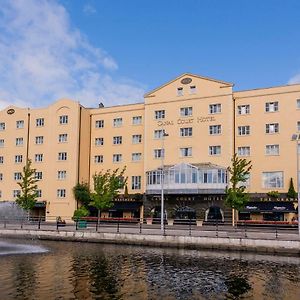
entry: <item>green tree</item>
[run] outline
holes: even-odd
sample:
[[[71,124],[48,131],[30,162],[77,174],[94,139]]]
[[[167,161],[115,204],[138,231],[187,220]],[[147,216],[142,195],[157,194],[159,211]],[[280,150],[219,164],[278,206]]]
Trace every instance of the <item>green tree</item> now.
[[[247,180],[249,176],[251,168],[252,168],[251,161],[247,161],[246,159],[242,159],[238,157],[236,152],[231,160],[232,165],[226,169],[230,175],[230,188],[227,187],[225,192],[226,196],[225,201],[225,205],[226,205],[232,208],[233,217],[232,222],[234,227],[235,221],[235,210],[239,210],[243,208],[249,199],[249,195],[246,191],[245,185],[243,185]]]
[[[38,196],[37,191],[37,186],[36,182],[39,180],[35,178],[35,175],[36,169],[32,168],[31,165],[32,163],[30,159],[28,159],[25,166],[23,167],[23,171],[21,174],[21,181],[17,183],[20,187],[21,188],[21,192],[19,196],[17,197],[16,202],[20,207],[27,211],[28,217],[29,217],[30,210],[32,210],[36,202],[37,196]]]
[[[127,180],[124,176],[125,170],[125,166],[120,172],[119,169],[113,170],[115,171],[108,170],[104,172],[95,173],[93,176],[94,190],[91,194],[91,205],[95,207],[98,211],[98,224],[99,226],[101,211],[105,210],[113,206],[113,199],[119,194],[119,189],[123,189],[126,184]]]
[[[290,182],[289,189],[287,195],[288,198],[292,198],[293,199],[297,198],[297,192],[296,192],[294,187],[293,180],[294,179],[290,178]]]
[[[81,183],[77,183],[73,188],[73,190],[74,196],[77,202],[77,208],[79,203],[86,208],[87,208],[91,200],[90,193],[89,185],[87,183],[83,182]]]

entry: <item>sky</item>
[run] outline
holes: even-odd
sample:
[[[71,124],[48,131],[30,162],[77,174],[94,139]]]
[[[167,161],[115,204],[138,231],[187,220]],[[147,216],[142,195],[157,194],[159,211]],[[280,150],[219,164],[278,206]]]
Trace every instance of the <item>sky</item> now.
[[[1,0],[0,11],[0,109],[11,104],[24,107],[43,107],[61,98],[71,98],[88,107],[96,107],[100,101],[106,106],[142,102],[144,94],[184,73],[192,73],[234,83],[234,90],[240,90],[296,83],[300,83],[300,0],[227,0],[113,0]]]

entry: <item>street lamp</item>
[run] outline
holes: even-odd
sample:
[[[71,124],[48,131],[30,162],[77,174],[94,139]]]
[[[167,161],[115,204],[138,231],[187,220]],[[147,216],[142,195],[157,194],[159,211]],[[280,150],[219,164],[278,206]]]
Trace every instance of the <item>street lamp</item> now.
[[[162,235],[164,232],[164,155],[165,157],[164,141],[165,137],[169,136],[165,131],[163,128],[162,133],[162,137],[161,135],[162,140],[161,157],[161,229]]]
[[[299,148],[300,134],[293,134],[292,137],[292,141],[296,141],[296,146],[297,164],[297,186],[298,204],[298,233],[300,237],[300,197],[299,180]]]

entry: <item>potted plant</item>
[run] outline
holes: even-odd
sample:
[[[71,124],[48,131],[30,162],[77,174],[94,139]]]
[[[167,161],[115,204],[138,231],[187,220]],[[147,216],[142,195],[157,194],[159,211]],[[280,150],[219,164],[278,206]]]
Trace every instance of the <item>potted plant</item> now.
[[[78,228],[86,228],[87,226],[87,221],[81,218],[87,217],[89,215],[89,211],[83,206],[74,211],[73,220],[78,223],[77,224]]]

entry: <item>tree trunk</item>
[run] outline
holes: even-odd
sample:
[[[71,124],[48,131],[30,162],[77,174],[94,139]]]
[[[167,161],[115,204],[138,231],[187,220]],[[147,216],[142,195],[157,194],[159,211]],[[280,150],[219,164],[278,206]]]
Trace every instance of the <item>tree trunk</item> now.
[[[97,228],[99,228],[100,222],[100,218],[101,214],[100,209],[98,209],[98,213],[97,224]]]
[[[234,228],[235,224],[235,210],[236,209],[232,208],[232,225]]]

